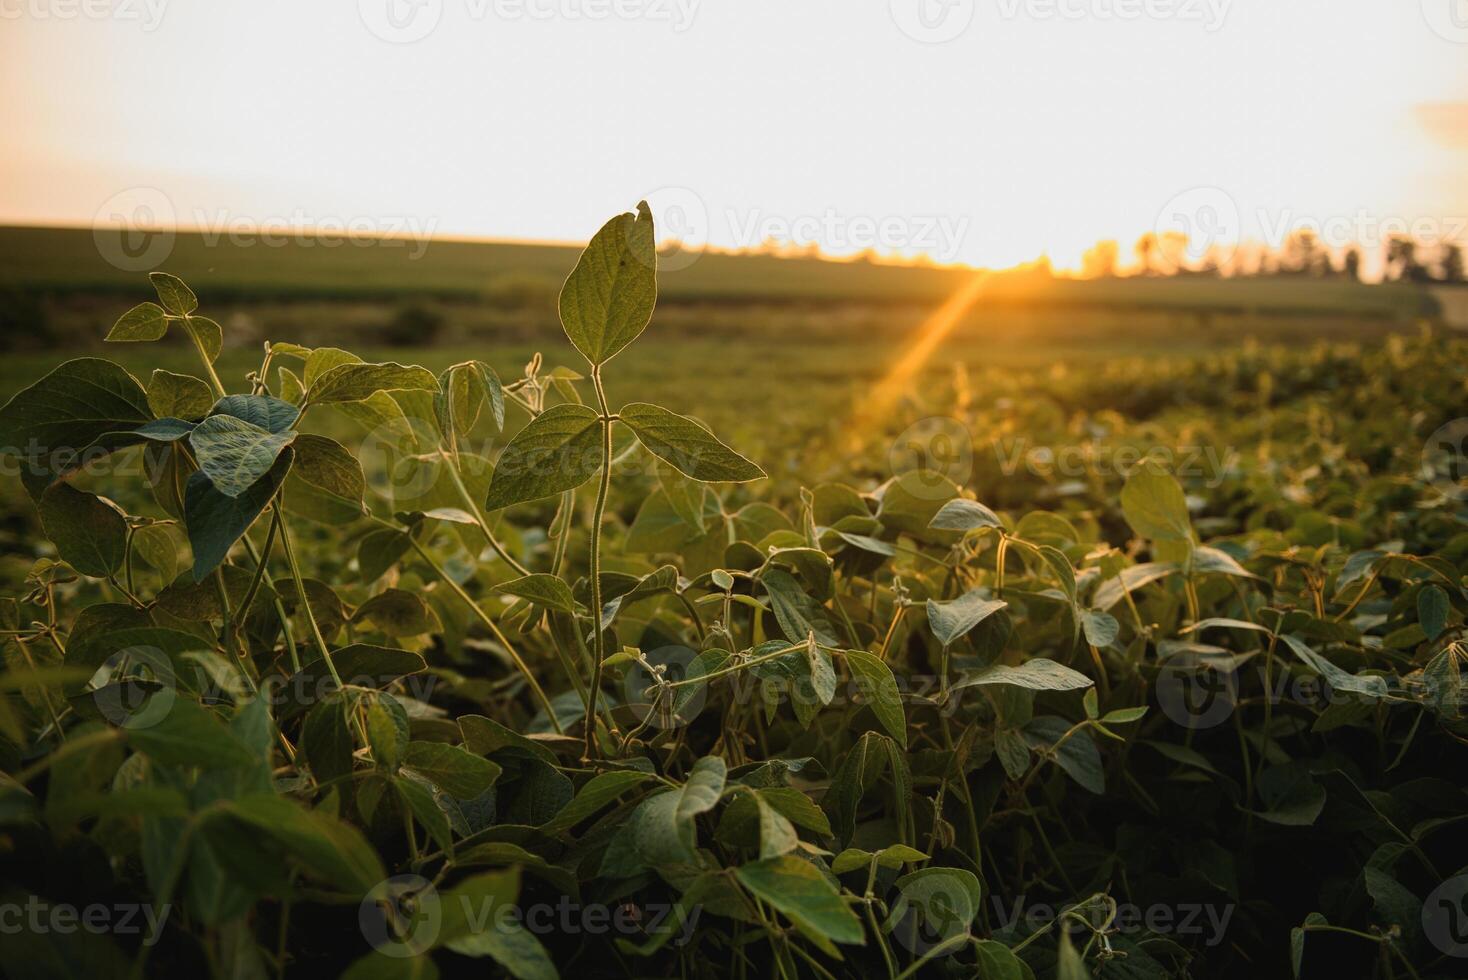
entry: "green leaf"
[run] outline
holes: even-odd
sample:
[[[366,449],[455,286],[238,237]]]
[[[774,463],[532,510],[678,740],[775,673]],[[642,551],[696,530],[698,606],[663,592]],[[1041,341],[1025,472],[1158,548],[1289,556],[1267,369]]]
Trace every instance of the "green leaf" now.
[[[185,316],[194,312],[198,307],[198,300],[192,290],[178,277],[162,272],[151,272],[149,278],[164,309],[175,316]]]
[[[1061,928],[1060,933],[1056,969],[1056,980],[1091,980],[1092,974],[1085,964],[1083,957],[1075,948],[1067,929]]]
[[[1429,640],[1435,640],[1446,628],[1450,607],[1447,593],[1437,584],[1429,584],[1419,592],[1417,601],[1418,621]]]
[[[537,573],[496,585],[494,591],[504,594],[519,597],[548,608],[573,614],[577,611],[575,600],[570,589],[563,580],[556,576],[543,573]]]
[[[944,942],[969,933],[971,925],[979,910],[982,894],[980,882],[971,872],[961,868],[930,866],[900,877],[895,883],[899,893],[888,917],[890,928],[904,931],[920,929],[925,942]]]
[[[411,637],[442,631],[442,625],[436,613],[418,594],[399,589],[390,588],[370,597],[356,611],[352,618],[353,624],[364,624],[390,636]]]
[[[786,855],[739,866],[735,873],[739,882],[751,893],[783,914],[804,934],[824,950],[835,952],[832,943],[864,945],[865,937],[863,927],[838,891],[814,865],[798,857]]]
[[[892,844],[875,853],[857,848],[847,848],[833,859],[831,865],[832,872],[839,875],[858,869],[868,869],[874,856],[880,867],[895,869],[900,867],[904,864],[928,859],[929,855],[903,844]]]
[[[804,642],[812,632],[819,643],[829,646],[838,645],[835,628],[823,607],[802,590],[794,578],[782,570],[770,568],[760,577],[769,595],[772,609],[783,634],[793,643]]]
[[[763,470],[719,441],[708,429],[696,421],[651,404],[632,403],[622,407],[618,419],[632,429],[645,448],[690,478],[702,482],[746,482],[766,477]]]
[[[137,429],[136,433],[146,439],[157,442],[174,442],[191,434],[195,427],[196,423],[173,417],[163,417],[144,424]]]
[[[186,330],[197,340],[211,364],[217,360],[222,350],[223,334],[222,329],[218,323],[209,318],[195,315],[189,317],[184,321]]]
[[[494,511],[515,504],[539,499],[578,487],[599,471],[603,462],[601,422],[596,412],[585,406],[567,403],[548,409],[529,422],[509,443],[496,463],[485,504],[486,511]]]
[[[653,220],[646,202],[639,202],[637,214],[625,213],[609,220],[590,241],[561,290],[558,306],[562,325],[572,343],[594,367],[604,363],[637,338],[647,326],[657,300],[656,257]]]
[[[61,482],[52,486],[43,494],[39,503],[39,513],[45,535],[56,545],[58,556],[82,574],[98,578],[109,578],[122,567],[126,555],[127,541],[126,521],[117,508],[99,497],[76,489],[67,483]]]
[[[926,605],[929,624],[935,636],[944,647],[949,646],[984,620],[1008,605],[1005,601],[985,598],[979,590],[974,590],[952,600],[943,601],[928,599]]]
[[[1191,523],[1183,490],[1174,476],[1155,462],[1149,461],[1137,466],[1128,477],[1120,496],[1123,513],[1129,524],[1138,535],[1156,541],[1191,541]]]
[[[986,685],[1008,685],[1038,691],[1059,691],[1076,690],[1091,687],[1094,682],[1084,674],[1045,658],[1034,658],[1016,666],[994,664],[981,669],[963,672],[951,686],[950,690]]]
[[[989,508],[979,502],[962,498],[956,498],[946,502],[933,517],[927,526],[931,529],[966,532],[990,527],[1002,530],[1003,524],[999,517]]]
[[[872,654],[863,651],[847,650],[843,655],[858,684],[861,695],[883,726],[905,751],[907,747],[906,724],[898,686],[889,666]]]
[[[571,801],[550,821],[541,828],[545,832],[554,833],[568,829],[591,816],[629,790],[654,778],[651,774],[633,770],[615,770],[598,774],[586,783]]]
[[[78,453],[108,433],[132,430],[154,417],[143,389],[134,377],[116,363],[96,358],[81,358],[65,362],[30,386],[15,394],[0,412],[0,453],[20,456],[52,474],[66,468],[55,456]]]
[[[361,464],[344,446],[334,440],[322,436],[300,433],[292,444],[294,451],[294,463],[288,478],[285,499],[292,510],[325,523],[349,523],[362,515],[366,483]]]
[[[1088,643],[1100,649],[1108,647],[1115,641],[1120,629],[1118,621],[1108,613],[1096,610],[1082,610],[1081,615],[1081,623]]]
[[[1148,712],[1148,706],[1138,706],[1109,711],[1100,719],[1103,723],[1114,724],[1124,724],[1131,723],[1141,720]]]
[[[399,649],[356,643],[341,648],[331,653],[331,660],[345,683],[359,687],[382,688],[401,677],[425,670],[426,662],[417,654]],[[328,697],[335,691],[336,687],[325,659],[319,658],[308,663],[284,682],[280,689],[283,700],[277,702],[276,717],[283,723]]]
[[[978,940],[973,944],[978,972],[978,980],[1026,980],[1031,974],[1009,947],[994,940]]]
[[[758,815],[759,837],[759,855],[761,859],[774,858],[794,850],[799,845],[799,838],[791,822],[757,790],[752,793]]]
[[[152,373],[146,392],[147,403],[155,416],[198,420],[207,414],[215,401],[207,382],[192,376],[176,374],[156,368]]]
[[[490,787],[500,775],[501,767],[493,762],[473,754],[461,747],[438,742],[415,741],[408,744],[402,755],[401,765],[419,774],[450,795],[460,799],[474,799]]]
[[[717,756],[707,756],[696,762],[683,786],[650,797],[637,808],[628,824],[635,853],[648,867],[658,868],[697,862],[695,817],[713,809],[722,794],[727,774],[725,762]]]
[[[209,769],[247,767],[256,763],[259,757],[210,712],[192,700],[179,695],[168,711],[153,724],[128,729],[128,741],[140,751],[164,765]]]
[[[513,915],[519,894],[519,869],[484,873],[462,881],[443,895],[444,923],[439,941],[445,948],[464,956],[491,958],[517,980],[557,980],[558,974],[553,962],[537,938]]]
[[[416,391],[439,392],[438,379],[424,367],[406,366],[393,362],[380,363],[341,363],[326,371],[313,381],[308,377],[308,401],[313,404],[360,402],[381,391]]]
[[[292,464],[293,452],[287,447],[266,474],[238,496],[232,497],[219,491],[203,472],[195,472],[189,478],[185,490],[185,521],[194,559],[193,574],[195,582],[200,581],[222,563],[232,546],[248,529],[268,504],[283,481]]]
[[[272,433],[282,433],[293,427],[300,415],[300,408],[290,403],[270,396],[237,394],[226,396],[213,405],[209,415],[218,416],[228,416],[242,420]]]
[[[220,806],[214,819],[231,819],[241,822],[254,832],[270,840],[296,859],[312,874],[354,895],[366,895],[387,876],[376,852],[356,828],[320,810],[308,810],[284,798],[270,794],[253,794]]]
[[[1069,776],[1086,789],[1099,795],[1105,792],[1105,778],[1100,756],[1090,732],[1083,729],[1060,742],[1072,726],[1064,719],[1053,716],[1044,716],[1034,719],[1024,728],[1023,735],[1033,749],[1052,752],[1055,763]],[[1053,748],[1059,742],[1061,747]]]
[[[110,342],[144,342],[161,340],[166,334],[168,327],[167,312],[160,306],[151,302],[144,302],[127,311],[115,323],[104,339]]]
[[[296,438],[294,431],[272,432],[231,415],[213,415],[200,422],[188,436],[200,469],[217,491],[230,498],[240,497],[270,471],[283,451]]]

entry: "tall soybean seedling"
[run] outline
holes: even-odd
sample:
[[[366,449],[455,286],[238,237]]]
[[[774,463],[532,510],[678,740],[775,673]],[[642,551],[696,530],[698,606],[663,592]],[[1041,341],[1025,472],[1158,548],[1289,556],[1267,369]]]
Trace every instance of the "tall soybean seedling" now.
[[[612,425],[626,424],[645,448],[693,480],[707,483],[752,481],[766,476],[762,469],[727,446],[697,421],[652,404],[632,402],[611,413],[601,377],[604,365],[636,339],[648,325],[656,302],[656,254],[653,220],[646,202],[639,202],[636,214],[624,213],[609,220],[592,239],[563,286],[559,298],[559,316],[569,340],[588,361],[597,407],[568,403],[552,406],[535,417],[511,440],[496,463],[485,505],[487,512],[573,490],[597,475],[599,479],[590,532],[589,571],[592,602],[593,670],[585,711],[585,755],[591,759],[597,752],[595,730],[597,704],[605,654],[600,573],[600,540],[611,476]]]

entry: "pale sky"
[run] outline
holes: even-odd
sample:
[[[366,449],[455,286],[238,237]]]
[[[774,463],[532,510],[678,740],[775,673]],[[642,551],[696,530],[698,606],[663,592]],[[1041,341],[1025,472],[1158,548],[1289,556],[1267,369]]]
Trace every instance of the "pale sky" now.
[[[650,194],[664,226],[721,246],[751,246],[766,238],[814,241],[835,254],[860,250],[1001,265],[1048,253],[1065,266],[1098,237],[1131,240],[1182,212],[1201,226],[1225,225],[1224,237],[1268,238],[1304,219],[1326,224],[1327,235],[1371,236],[1393,220],[1462,236],[1468,216],[1468,0],[466,0],[0,0],[0,222],[96,224],[139,211],[185,226],[296,224],[508,238],[584,241],[604,219]]]

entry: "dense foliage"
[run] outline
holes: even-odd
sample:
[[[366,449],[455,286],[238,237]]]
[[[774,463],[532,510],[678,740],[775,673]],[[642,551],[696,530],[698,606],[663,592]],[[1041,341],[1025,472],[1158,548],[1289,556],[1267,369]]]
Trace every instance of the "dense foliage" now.
[[[960,370],[913,390],[892,379],[812,442],[729,448],[697,420],[699,378],[687,378],[687,405],[608,404],[602,374],[649,323],[657,293],[652,221],[645,206],[602,227],[560,292],[560,320],[586,367],[547,369],[538,357],[507,384],[485,357],[441,372],[276,342],[241,386],[215,373],[222,332],[183,281],[155,272],[156,299],[124,313],[107,339],[143,343],[182,330],[200,354],[198,376],[155,370],[145,383],[106,359],[69,360],[0,409],[0,436],[45,529],[25,592],[0,602],[5,671],[0,676],[0,967],[13,976],[585,976],[874,977],[1459,976],[1468,960],[1461,695],[1468,496],[1459,472],[1468,408],[1463,341],[1395,338],[1377,349],[1266,350],[1026,377]]]

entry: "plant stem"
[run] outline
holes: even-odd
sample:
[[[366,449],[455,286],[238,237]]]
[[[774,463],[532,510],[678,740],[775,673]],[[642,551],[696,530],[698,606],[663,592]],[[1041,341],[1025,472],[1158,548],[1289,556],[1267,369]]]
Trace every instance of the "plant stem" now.
[[[440,451],[440,455],[462,500],[469,507],[469,512],[474,518],[477,526],[494,552],[521,576],[531,575],[531,571],[513,557],[496,538],[490,530],[487,518],[463,481],[457,462],[457,454],[451,457],[447,452]]]
[[[470,595],[438,564],[421,544],[409,535],[409,542],[421,558],[438,576],[468,607],[504,648],[540,703],[557,734],[563,734],[563,729],[548,697],[525,662],[494,621]]]
[[[610,484],[612,452],[611,417],[600,374],[600,365],[591,368],[591,377],[601,417],[602,439],[602,462],[592,521],[589,551],[589,571],[592,594],[593,668],[584,721],[585,757],[589,759],[596,757],[596,710],[603,670],[605,640],[600,621],[602,606],[602,592],[600,580],[600,538]]]
[[[279,529],[283,550],[297,590],[301,607],[304,611],[315,642],[334,682],[340,688],[344,686],[342,679],[331,657],[330,652],[309,603],[302,575],[291,544],[287,523],[282,519],[279,525]]]

